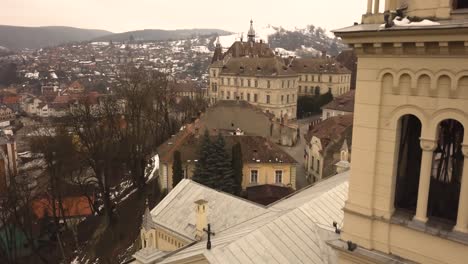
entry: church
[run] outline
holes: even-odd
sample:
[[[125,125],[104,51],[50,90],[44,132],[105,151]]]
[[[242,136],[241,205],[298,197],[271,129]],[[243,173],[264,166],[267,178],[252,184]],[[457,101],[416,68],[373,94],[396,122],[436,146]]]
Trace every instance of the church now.
[[[362,23],[333,31],[355,50],[358,59],[352,142],[353,154],[350,170],[310,186],[268,206],[259,206],[199,185],[185,179],[159,204],[145,215],[141,238],[143,249],[136,253],[134,263],[317,263],[369,264],[392,263],[465,264],[468,258],[468,167],[468,73],[468,0],[386,0],[382,11],[379,0],[367,0],[367,11],[362,17]],[[155,238],[163,235],[156,232],[163,229],[172,246],[168,249]]]

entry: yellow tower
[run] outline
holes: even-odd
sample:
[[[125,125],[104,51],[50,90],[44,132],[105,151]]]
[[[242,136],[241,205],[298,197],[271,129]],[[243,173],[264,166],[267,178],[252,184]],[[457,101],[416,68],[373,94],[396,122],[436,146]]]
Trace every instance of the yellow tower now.
[[[334,31],[340,37],[356,51],[358,58],[358,70],[353,139],[353,156],[348,200],[344,208],[345,216],[340,240],[329,243],[339,252],[340,263],[468,263],[468,0],[388,0],[380,6],[380,0],[367,0],[367,12],[363,16],[362,23]]]

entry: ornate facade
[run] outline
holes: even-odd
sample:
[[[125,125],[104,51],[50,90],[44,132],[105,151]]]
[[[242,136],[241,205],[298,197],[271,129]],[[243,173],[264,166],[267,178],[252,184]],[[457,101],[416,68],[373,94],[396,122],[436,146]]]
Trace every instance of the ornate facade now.
[[[390,261],[426,263],[465,263],[468,256],[468,66],[468,1],[430,0],[385,1],[385,12],[381,12],[379,0],[368,0],[368,8],[362,24],[334,31],[337,35],[354,48],[359,59],[354,123],[352,173],[350,180],[349,198],[344,208],[345,214],[341,240],[329,243],[339,252],[340,263],[386,263]]]

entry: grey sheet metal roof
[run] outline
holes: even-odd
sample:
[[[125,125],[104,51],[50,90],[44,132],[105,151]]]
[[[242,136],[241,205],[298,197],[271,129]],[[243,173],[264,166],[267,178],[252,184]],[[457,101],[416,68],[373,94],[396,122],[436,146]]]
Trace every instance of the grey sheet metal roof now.
[[[332,222],[336,221],[340,226],[343,219],[343,211],[344,203],[347,198],[349,172],[345,172],[299,192],[276,203],[266,209],[260,214],[236,225],[216,233],[212,240],[212,250],[206,250],[206,239],[177,252],[170,254],[164,259],[156,263],[169,263],[201,255],[211,263],[275,263],[281,264],[286,263],[337,263],[336,256],[332,249],[324,241],[335,239],[339,236],[333,232]]]
[[[207,213],[208,223],[210,223],[214,231],[218,232],[260,215],[268,211],[265,207],[237,197],[211,189],[188,179],[183,179],[151,212],[153,223],[159,224],[183,235],[194,239],[196,230],[196,221],[195,202],[201,199],[208,201],[208,209]]]

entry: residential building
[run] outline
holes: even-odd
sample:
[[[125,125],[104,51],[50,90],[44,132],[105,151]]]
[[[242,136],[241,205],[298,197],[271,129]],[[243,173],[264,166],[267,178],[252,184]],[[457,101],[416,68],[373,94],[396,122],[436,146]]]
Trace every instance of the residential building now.
[[[327,58],[324,52],[322,58],[291,58],[287,59],[287,63],[293,71],[299,74],[298,87],[298,93],[300,96],[309,95],[318,95],[330,92],[335,97],[339,96],[349,91],[351,87],[351,71],[333,58]]]
[[[242,40],[234,42],[227,52],[222,53],[222,47],[218,41],[215,52],[209,69],[210,83],[208,91],[209,102],[214,103],[220,100],[243,100],[262,109],[265,112],[273,114],[278,119],[296,119],[297,105],[297,96],[298,74],[285,64],[282,58],[276,56],[266,43],[261,40],[257,43],[252,21],[246,43]]]
[[[222,100],[217,102],[200,115],[199,122],[197,122],[197,128],[201,131],[207,129],[210,131],[220,131],[228,133],[234,133],[238,128],[248,135],[256,135],[264,137],[271,141],[284,146],[294,146],[298,140],[297,124],[289,122],[280,122],[270,113],[265,113],[259,107],[252,105],[245,101]]]
[[[349,172],[347,172],[312,186],[269,206],[262,206],[228,194],[211,189],[187,179],[182,180],[154,209],[145,211],[140,236],[141,249],[134,254],[133,264],[166,263],[255,263],[259,264],[280,263],[290,264],[295,263],[313,263],[317,264],[336,263],[336,253],[325,243],[338,237],[332,222],[341,223],[343,213],[342,208],[347,197]]]
[[[350,114],[353,114],[354,110],[355,94],[355,90],[352,90],[342,95],[335,98],[329,103],[322,107],[322,120],[325,120],[331,117]]]
[[[340,115],[342,116],[331,117],[324,121],[312,127],[305,136],[306,143],[304,160],[305,159],[304,165],[306,170],[309,181],[314,182],[318,181],[336,174],[339,170],[339,172],[349,169],[349,163],[351,155],[350,150],[352,142],[353,115]]]
[[[363,16],[362,23],[334,32],[355,50],[358,57],[358,68],[353,141],[352,175],[349,185],[349,196],[344,208],[345,216],[340,239],[328,242],[338,251],[340,263],[442,263],[461,264],[467,262],[468,254],[468,53],[468,1],[428,0],[385,1],[385,14],[380,9],[380,0],[368,0],[367,12]]]
[[[260,136],[244,135],[225,135],[226,147],[226,152],[231,153],[232,148],[236,143],[241,145],[243,164],[243,174],[242,187],[244,191],[248,187],[269,184],[275,185],[287,188],[296,189],[296,170],[297,162],[289,155],[276,145],[265,138]],[[172,172],[173,158],[173,153],[179,150],[181,156],[184,178],[191,179],[193,175],[199,155],[198,151],[203,131],[196,132],[191,128],[186,128],[164,143],[159,147],[157,152],[159,156],[160,166],[160,186],[168,191],[172,190],[173,176]],[[213,140],[217,137],[213,135]]]

